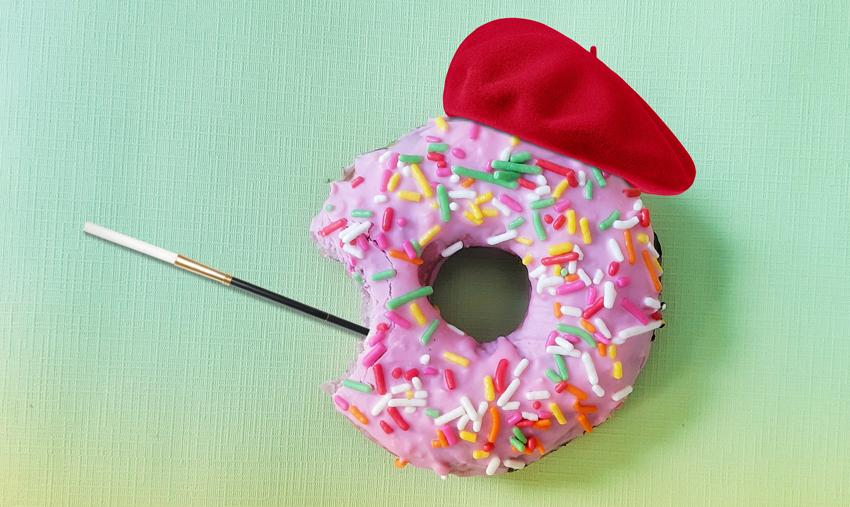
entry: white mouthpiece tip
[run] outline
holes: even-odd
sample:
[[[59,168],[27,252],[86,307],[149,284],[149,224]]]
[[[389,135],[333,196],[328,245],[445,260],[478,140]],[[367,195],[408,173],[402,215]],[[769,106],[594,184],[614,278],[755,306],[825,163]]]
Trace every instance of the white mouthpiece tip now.
[[[170,264],[174,264],[177,259],[177,254],[111,230],[100,226],[90,222],[85,222],[83,232],[90,234],[161,260]]]

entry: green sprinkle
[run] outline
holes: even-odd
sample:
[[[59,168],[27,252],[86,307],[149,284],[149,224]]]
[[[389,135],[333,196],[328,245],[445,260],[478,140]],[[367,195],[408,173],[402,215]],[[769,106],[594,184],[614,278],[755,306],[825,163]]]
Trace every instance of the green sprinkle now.
[[[358,273],[353,274],[353,278],[358,285],[363,285],[363,280],[362,276]]]
[[[497,180],[492,174],[470,169],[460,166],[452,166],[452,172],[455,174],[494,184],[510,189],[516,189],[519,184],[515,181],[509,181]]]
[[[393,310],[415,299],[427,296],[433,294],[433,288],[430,286],[425,286],[390,300],[384,306],[389,310]]]
[[[509,171],[495,171],[493,174],[496,179],[506,181],[515,181],[520,177],[520,173],[513,172]]]
[[[561,382],[562,380],[560,376],[552,370],[548,368],[545,372],[546,376],[553,382],[557,384]]]
[[[399,157],[399,161],[405,163],[419,163],[423,161],[423,157],[418,155],[400,155]]]
[[[586,181],[584,192],[584,195],[587,200],[591,200],[593,196],[593,183],[590,181]]]
[[[365,393],[369,393],[372,391],[372,387],[369,385],[349,380],[350,379],[346,379],[342,381],[342,385],[351,389],[357,390],[357,391]]]
[[[436,419],[440,416],[440,411],[436,409],[427,409],[424,411],[426,416]]]
[[[427,329],[425,331],[420,338],[421,345],[426,345],[430,340],[432,336],[438,327],[440,322],[439,319],[434,319]]]
[[[562,356],[556,354],[554,357],[555,361],[559,374],[560,378],[564,381],[568,380],[569,376]]]
[[[538,166],[515,163],[498,160],[491,161],[491,168],[499,170],[506,170],[519,173],[534,174],[542,174],[542,168]]]
[[[553,206],[556,200],[552,197],[546,199],[542,199],[530,202],[529,207],[534,210],[536,210],[548,207]]]
[[[517,228],[525,222],[525,220],[523,217],[519,217],[514,220],[507,225],[508,229],[512,230]]]
[[[594,338],[587,332],[583,329],[574,326],[570,326],[561,324],[556,324],[556,328],[561,332],[578,336],[586,341],[590,346],[595,348],[597,344]]]
[[[565,277],[569,275],[569,270],[566,268],[562,268],[560,272],[560,275]]]
[[[420,245],[417,240],[411,240],[411,244],[416,253],[418,257],[421,256],[422,250]]]
[[[429,143],[427,146],[427,151],[430,152],[437,152],[441,153],[446,151],[447,149],[448,151],[448,145],[444,143]]]
[[[535,211],[532,215],[532,222],[538,238],[542,241],[544,241],[547,239],[547,235],[543,227],[539,213]]]
[[[438,184],[437,189],[437,196],[443,222],[449,222],[451,218],[451,214],[449,198],[445,186],[442,184]]]
[[[511,444],[520,452],[525,448],[525,444],[516,438],[511,436],[510,440]]]
[[[330,212],[334,210],[334,206],[329,204],[329,205],[326,206],[325,209],[327,212]]]
[[[369,210],[355,209],[351,211],[351,217],[358,218],[368,218],[372,216],[373,212]]]
[[[621,217],[619,211],[614,210],[608,218],[598,224],[599,230],[608,230],[613,224],[617,220]]]
[[[513,429],[513,433],[518,440],[523,444],[523,448],[525,443],[527,443],[527,438],[519,428],[515,427]]]
[[[383,271],[377,272],[370,276],[371,281],[378,281],[394,277],[398,272],[394,269],[389,269]]]
[[[607,183],[601,171],[596,167],[591,168],[593,176],[599,188],[604,188],[607,184]]]
[[[510,162],[519,164],[527,162],[531,159],[531,153],[527,152],[522,152],[510,155]]]

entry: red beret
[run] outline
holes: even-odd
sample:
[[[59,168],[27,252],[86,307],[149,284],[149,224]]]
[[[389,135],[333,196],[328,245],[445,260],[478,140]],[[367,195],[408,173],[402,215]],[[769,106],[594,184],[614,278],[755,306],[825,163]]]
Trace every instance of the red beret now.
[[[541,23],[525,19],[508,18],[492,21],[478,28],[465,39],[456,52],[447,72],[443,99],[445,114],[473,120],[511,134],[539,146],[571,157],[619,176],[643,191],[654,194],[671,195],[682,193],[692,185],[695,177],[694,163],[680,142],[659,117],[632,88],[593,54],[559,32]]]

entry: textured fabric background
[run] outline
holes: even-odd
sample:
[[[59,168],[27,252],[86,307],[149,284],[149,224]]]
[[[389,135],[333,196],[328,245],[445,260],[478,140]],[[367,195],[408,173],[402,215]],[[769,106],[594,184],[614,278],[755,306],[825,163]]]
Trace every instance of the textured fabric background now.
[[[355,505],[641,505],[847,505],[850,494],[850,341],[848,327],[850,165],[850,5],[846,2],[599,2],[431,1],[415,6],[406,2],[286,2],[0,0],[0,505]],[[88,219],[192,257],[352,319],[358,315],[359,295],[338,264],[320,259],[307,234],[308,223],[327,195],[327,183],[359,153],[373,150],[441,113],[442,80],[454,49],[473,28],[490,19],[512,15],[539,19],[590,47],[649,102],[688,148],[698,167],[697,183],[682,197],[647,199],[664,244],[667,323],[628,403],[610,422],[521,473],[491,479],[441,480],[429,471],[393,468],[392,459],[336,414],[318,384],[339,375],[354,352],[354,336],[82,234]]]

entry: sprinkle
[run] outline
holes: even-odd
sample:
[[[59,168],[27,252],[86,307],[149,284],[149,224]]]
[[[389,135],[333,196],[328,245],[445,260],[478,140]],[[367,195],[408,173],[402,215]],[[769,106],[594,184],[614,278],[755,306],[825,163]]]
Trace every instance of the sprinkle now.
[[[344,243],[349,243],[368,231],[372,224],[371,222],[368,221],[356,224],[355,224],[340,232],[339,236],[340,240]]]
[[[561,303],[557,302],[553,302],[553,309],[555,317],[559,319],[563,317],[563,315],[561,311]]]
[[[476,192],[471,190],[454,190],[448,192],[448,196],[453,199],[475,199],[477,196]]]
[[[518,363],[512,374],[516,377],[517,377],[522,374],[529,364],[529,363],[528,359],[524,358]]]
[[[348,409],[349,413],[350,413],[361,423],[365,425],[368,424],[368,420],[359,410],[356,406],[351,405]]]
[[[399,155],[399,162],[405,163],[416,164],[420,163],[424,160],[422,156],[418,155]]]
[[[591,200],[593,196],[593,184],[591,181],[587,181],[585,185],[584,194],[584,195],[587,200]]]
[[[477,435],[474,433],[466,431],[460,431],[459,435],[461,439],[470,442],[475,443],[477,439]],[[490,453],[484,453],[484,455],[479,457],[487,457]],[[480,451],[474,451],[477,452],[482,452]]]
[[[526,399],[531,400],[540,400],[549,399],[552,394],[548,391],[531,391],[526,393]]]
[[[421,407],[426,405],[426,401],[422,399],[408,399],[394,398],[388,401],[388,405],[391,407]]]
[[[385,305],[388,310],[393,310],[415,299],[433,294],[433,288],[430,286],[420,288],[388,301]]]
[[[371,416],[377,416],[387,407],[388,403],[392,398],[392,394],[385,393],[374,406],[371,411]]]
[[[583,428],[586,432],[591,433],[593,432],[593,428],[591,424],[589,422],[585,414],[578,414],[578,419],[581,424]]]
[[[488,401],[492,401],[496,399],[496,392],[493,386],[493,377],[489,375],[484,377],[484,398]]]
[[[364,177],[360,176],[358,176],[351,181],[351,188],[355,188],[361,184],[364,180]]]
[[[550,402],[549,405],[550,412],[554,415],[559,424],[563,425],[566,424],[566,420],[562,412],[556,402]]]
[[[649,324],[649,318],[632,302],[627,298],[621,298],[621,306],[627,310],[630,313],[644,325]]]
[[[333,399],[335,404],[341,409],[341,410],[346,411],[348,410],[349,406],[348,402],[338,395],[335,395]]]
[[[372,387],[367,384],[356,382],[348,379],[344,379],[341,384],[345,387],[356,390],[363,393],[369,393],[372,391]]]
[[[474,170],[459,166],[452,166],[452,172],[458,175],[489,183],[495,184],[510,189],[516,189],[519,184],[515,181],[505,181],[496,179],[494,175],[480,171]]]
[[[488,452],[481,450],[476,450],[472,453],[474,459],[478,459],[485,458],[489,457],[489,452]],[[473,437],[476,435],[472,433]],[[476,440],[470,440],[473,442]],[[463,435],[460,436],[463,438]]]
[[[340,219],[336,221],[323,228],[318,232],[319,236],[324,237],[328,235],[332,232],[345,226],[347,220],[343,219]]]
[[[408,463],[408,462],[397,457],[394,461],[394,465],[395,467],[400,469],[405,467]]]
[[[466,367],[470,364],[470,360],[463,357],[448,351],[447,351],[442,355],[445,359],[461,366]]]
[[[371,281],[378,281],[394,277],[398,272],[394,269],[389,269],[383,271],[377,272],[370,276]]]
[[[579,277],[585,285],[586,286],[590,286],[592,282],[589,277],[582,268],[577,269],[577,273]]]
[[[630,197],[638,197],[641,195],[641,191],[639,189],[633,188],[629,188],[627,189],[623,189],[622,192],[625,196]]]
[[[411,166],[411,172],[414,178],[421,190],[423,195],[428,198],[433,197],[432,189],[429,183],[424,176],[419,167],[415,162]]]
[[[335,208],[334,206],[329,204],[330,205],[325,206],[325,210],[328,212],[330,212],[334,210]]]
[[[488,435],[488,441],[492,443],[493,441],[494,443],[500,428],[500,421],[499,412],[497,407],[494,406],[489,408],[489,410],[491,417],[492,423],[490,431]]]
[[[637,239],[639,243],[646,244],[648,243],[648,235],[644,233],[638,233],[637,235]]]
[[[420,265],[424,262],[420,259],[412,259],[404,252],[399,251],[390,249],[387,253],[390,257],[405,261],[415,265]]]
[[[453,430],[447,425],[443,425],[440,429],[447,441],[449,446],[455,446],[458,442]]]
[[[516,230],[508,230],[507,232],[494,236],[487,238],[486,241],[488,245],[495,245],[515,238],[519,235]]]
[[[495,375],[494,386],[497,393],[503,393],[505,389],[504,382],[505,373],[507,369],[508,365],[507,359],[501,359],[498,364]]]
[[[617,286],[622,287],[628,286],[630,283],[630,278],[628,277],[618,277],[616,281]]]
[[[580,186],[585,186],[586,184],[586,173],[583,171],[579,171],[578,176],[579,176],[578,181]]]
[[[585,367],[587,374],[588,380],[592,385],[598,384],[598,377],[596,369],[591,357],[588,352],[583,352],[581,358],[583,363]]]
[[[520,379],[515,378],[508,386],[500,397],[497,401],[497,406],[504,407],[506,403],[510,401],[510,398],[514,395],[520,384]]]
[[[502,463],[507,467],[513,469],[519,470],[525,467],[524,463],[520,461],[511,459],[505,459]]]
[[[599,187],[602,188],[606,187],[606,181],[602,173],[598,168],[592,167],[591,170],[594,179]]]
[[[520,407],[520,402],[518,401],[512,401],[507,403],[502,407],[502,408],[507,411],[511,411],[518,410]]]
[[[419,307],[417,303],[410,303],[410,311],[414,318],[420,326],[424,325],[427,321],[424,315]]]
[[[476,421],[480,419],[480,418],[475,408],[472,404],[470,399],[466,396],[462,396],[460,401],[471,421]]]
[[[346,244],[342,247],[344,251],[359,259],[363,259],[364,255],[363,250],[356,246],[348,244]]]
[[[431,338],[435,332],[439,325],[440,321],[439,319],[434,319],[428,327],[423,333],[420,338],[421,345],[427,345]],[[424,326],[424,315],[423,318],[423,322],[419,324]]]
[[[435,409],[426,409],[424,412],[426,416],[437,419],[436,418],[440,416],[439,410]]]
[[[540,174],[542,171],[541,167],[534,165],[529,165],[499,160],[492,160],[491,165],[492,169],[509,171],[524,174]]]
[[[615,220],[612,226],[616,229],[626,230],[633,227],[639,223],[638,217],[633,217],[630,219],[625,221]]]
[[[461,184],[462,187],[467,188],[473,184],[476,180],[473,178],[467,177]],[[459,175],[455,174],[454,173],[450,179],[455,179],[456,177],[459,181]]]
[[[581,405],[578,400],[574,403],[573,407],[577,412],[582,413],[594,413],[598,410],[597,406],[591,405]]]
[[[425,246],[434,236],[440,232],[442,226],[436,225],[432,227],[421,237],[420,236],[419,243],[421,246]]]
[[[464,212],[463,216],[476,225],[480,225],[483,224],[483,219],[477,219],[472,213],[467,211],[468,212]]]
[[[629,262],[630,264],[634,264],[636,259],[635,251],[634,250],[630,230],[626,230],[623,232],[624,236],[624,241],[626,246]]]
[[[435,152],[442,153],[448,150],[448,145],[444,143],[436,142],[432,142],[427,145],[426,152]]]
[[[590,322],[585,319],[581,319],[580,322],[581,326],[586,329],[588,333],[593,333],[596,331],[595,326],[593,326]]]
[[[614,222],[619,219],[620,215],[619,211],[615,210],[611,212],[609,217],[603,221],[598,224],[599,230],[606,230],[610,228]]]
[[[537,278],[543,275],[546,271],[546,266],[541,265],[529,273],[530,278]]]
[[[549,198],[545,199],[541,199],[530,203],[529,206],[531,209],[536,210],[546,208],[552,206],[555,202],[555,198]]]
[[[390,179],[387,186],[387,190],[391,192],[395,190],[402,175],[398,173],[394,173]]]
[[[463,248],[463,241],[459,241],[442,250],[441,255],[443,257],[449,257]]]
[[[576,216],[574,210],[569,210],[567,213],[567,230],[568,234],[575,234],[576,230]]]
[[[441,117],[437,117],[436,119],[435,117],[435,123],[438,128],[439,131],[444,132],[445,132],[449,131],[449,126],[445,120]]]
[[[465,409],[462,407],[458,407],[438,417],[434,421],[435,425],[440,426],[444,425],[460,417],[466,413]]]
[[[518,451],[525,448],[525,443],[515,437],[510,437],[510,441],[513,447],[514,448]]]
[[[620,379],[622,376],[622,365],[620,361],[615,361],[613,365],[612,374],[615,379]]]
[[[380,195],[375,195],[373,198],[373,202],[377,204],[379,204],[384,203],[388,201],[388,197],[385,195],[378,194]]]
[[[404,329],[409,329],[410,325],[409,321],[397,313],[393,311],[389,311],[384,313],[384,315],[387,319]]]
[[[523,265],[527,265],[531,263],[533,260],[533,256],[529,253],[525,255],[522,260]]]
[[[563,359],[560,355],[556,355],[554,358],[560,379],[564,381],[569,380],[569,375],[567,371],[566,366]]]
[[[372,368],[375,380],[376,390],[378,394],[383,395],[387,393],[384,376],[381,364],[375,364]]]
[[[641,208],[638,213],[639,222],[642,227],[650,227],[650,219],[649,210],[646,208]]]
[[[657,275],[654,267],[648,250],[644,250],[642,253],[646,268],[652,280],[655,289],[658,293],[663,289]]]
[[[532,214],[532,222],[537,236],[541,241],[545,241],[547,239],[547,235],[544,229],[542,224],[540,215],[537,211]]]
[[[386,346],[379,342],[374,348],[364,355],[362,362],[363,366],[370,367],[374,365],[387,351]],[[369,391],[362,391],[365,392],[371,392],[371,387],[367,385],[365,386],[369,388]]]
[[[616,359],[617,352],[617,348],[616,345],[611,344],[613,345],[609,345],[609,357],[612,359]]]
[[[531,153],[527,152],[521,152],[511,155],[509,161],[512,163],[523,164],[531,159]]]
[[[421,198],[421,194],[416,192],[406,191],[400,191],[396,194],[400,199],[407,200],[405,201],[419,202]]]
[[[617,392],[612,395],[612,400],[615,401],[620,401],[633,391],[633,387],[632,386],[628,386]]]
[[[567,334],[571,334],[580,337],[592,347],[594,348],[596,347],[596,343],[593,337],[586,331],[578,327],[561,324],[556,324],[556,328],[560,331]]]
[[[584,244],[591,244],[591,237],[587,218],[580,218],[580,225]]]
[[[435,443],[439,445],[435,445],[434,441],[432,441],[432,447],[449,447],[448,442],[444,434],[439,428],[436,432],[438,438]]]
[[[515,241],[525,245],[527,246],[531,246],[533,242],[531,239],[523,237],[517,237],[519,238],[515,238]]]
[[[492,476],[497,472],[500,461],[498,457],[493,457],[489,463],[486,469],[486,473],[488,476]]]
[[[565,315],[580,318],[582,310],[580,308],[569,306],[561,305],[561,312]]]

